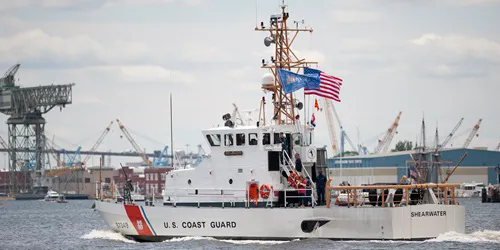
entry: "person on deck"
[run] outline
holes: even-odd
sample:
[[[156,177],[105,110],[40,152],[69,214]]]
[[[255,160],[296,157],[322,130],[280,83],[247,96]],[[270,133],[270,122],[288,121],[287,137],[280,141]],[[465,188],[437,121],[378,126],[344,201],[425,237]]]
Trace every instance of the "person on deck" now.
[[[282,162],[284,163],[284,153],[286,150],[288,154],[288,147],[286,138],[284,134],[282,133],[280,133],[279,137],[280,141],[279,141],[281,145],[282,149],[281,150],[281,155],[280,157]],[[276,145],[276,142],[275,143]]]
[[[303,167],[300,156],[297,152],[295,155],[295,168],[299,175],[302,175],[302,169]]]
[[[307,184],[307,180],[302,178],[301,178],[297,188],[298,190],[297,189],[298,196],[302,196],[299,199],[299,206],[301,207],[305,207],[307,204],[307,196],[306,198],[307,193],[305,189],[306,189]]]
[[[308,206],[309,204],[310,203],[312,203],[312,198],[311,200],[312,192],[312,183],[309,176],[306,176],[305,180],[306,184],[305,183],[306,193],[305,202],[305,206]],[[311,204],[309,205],[313,205]]]
[[[323,175],[322,170],[319,170],[319,173],[316,180],[316,184],[318,200],[318,205],[324,205],[325,203],[325,194],[326,182],[327,180],[325,176]]]

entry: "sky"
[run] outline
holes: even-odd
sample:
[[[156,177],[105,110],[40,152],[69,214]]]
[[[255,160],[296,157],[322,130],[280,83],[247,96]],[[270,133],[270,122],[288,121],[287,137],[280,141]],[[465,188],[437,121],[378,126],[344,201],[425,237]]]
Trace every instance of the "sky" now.
[[[21,63],[17,84],[24,86],[73,83],[73,102],[61,111],[55,109],[45,115],[47,137],[54,138],[55,143],[68,149],[91,148],[110,121],[120,119],[131,132],[138,144],[148,151],[159,150],[170,144],[169,93],[173,95],[174,148],[195,151],[200,143],[209,152],[200,130],[222,124],[222,114],[232,112],[234,102],[242,110],[258,109],[262,96],[271,97],[260,89],[262,76],[268,72],[260,67],[260,60],[272,56],[272,50],[264,46],[263,39],[269,34],[253,30],[262,21],[268,23],[269,15],[279,13],[280,1],[252,0],[244,1],[214,0],[17,0],[0,3],[0,73],[14,64]],[[495,148],[500,141],[500,117],[496,111],[500,80],[500,0],[387,0],[313,1],[287,0],[291,21],[302,21],[315,32],[298,36],[293,48],[300,57],[319,62],[318,68],[329,74],[342,78],[344,83],[341,93],[342,102],[335,104],[345,131],[355,144],[362,143],[372,150],[401,110],[401,121],[391,147],[399,140],[415,141],[420,134],[421,118],[425,118],[427,126],[427,141],[432,142],[435,130],[438,125],[441,141],[450,132],[461,117],[465,118],[457,134],[463,134],[450,142],[450,146],[461,146],[468,132],[481,117],[484,121],[470,146]],[[115,124],[98,150],[126,151],[133,148]],[[323,112],[317,112],[316,144],[331,146]],[[0,115],[0,136],[7,138],[6,115]],[[141,159],[112,159],[112,165]],[[311,99],[305,102],[307,109],[313,108]],[[97,165],[97,158],[90,161]]]

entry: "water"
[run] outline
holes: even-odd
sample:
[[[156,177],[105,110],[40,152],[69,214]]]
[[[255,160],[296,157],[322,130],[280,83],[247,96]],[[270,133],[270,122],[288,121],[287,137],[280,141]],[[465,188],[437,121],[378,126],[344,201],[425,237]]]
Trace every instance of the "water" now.
[[[383,249],[396,249],[500,249],[500,203],[492,204],[482,204],[479,199],[459,199],[460,203],[466,207],[466,234],[449,233],[442,235],[435,239],[422,242],[380,241],[340,241],[320,240],[266,241],[241,241],[219,240],[203,237],[187,237],[174,239],[159,243],[137,243],[109,230],[97,212],[91,208],[93,201],[71,201],[65,204],[53,203],[41,201],[0,201],[0,249],[154,249],[229,249],[233,248],[244,249]]]

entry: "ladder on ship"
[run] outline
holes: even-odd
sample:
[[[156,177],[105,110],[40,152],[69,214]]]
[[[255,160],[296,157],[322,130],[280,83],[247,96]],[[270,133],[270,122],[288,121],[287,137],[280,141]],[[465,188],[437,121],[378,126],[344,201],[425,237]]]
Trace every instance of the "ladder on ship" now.
[[[291,172],[293,172],[298,175],[299,175],[296,170],[296,166],[294,162],[290,157],[287,151],[286,150],[282,152],[283,158],[282,156],[283,161],[281,162],[280,163],[281,167],[285,172],[287,176],[287,178],[289,177]],[[309,173],[306,168],[307,167],[303,167],[302,170],[305,175],[305,176],[302,177],[308,177],[311,181],[312,192],[313,203],[316,203],[316,199],[317,195],[315,191],[316,191],[316,184],[313,182],[311,177]],[[295,154],[295,151],[292,152]]]

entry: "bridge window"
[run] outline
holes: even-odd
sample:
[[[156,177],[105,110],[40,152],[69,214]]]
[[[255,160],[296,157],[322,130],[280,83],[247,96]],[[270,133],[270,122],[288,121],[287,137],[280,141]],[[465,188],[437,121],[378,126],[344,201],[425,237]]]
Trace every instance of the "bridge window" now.
[[[212,146],[220,146],[221,144],[221,135],[219,134],[208,134],[210,135],[206,135],[208,141],[211,147]]]
[[[233,135],[231,134],[225,134],[224,136],[225,146],[233,146]]]
[[[245,134],[243,133],[240,133],[236,134],[236,145],[239,146],[244,146],[245,144]]]
[[[249,145],[257,145],[258,143],[258,137],[257,133],[249,133],[249,137],[248,135],[249,141]]]
[[[269,145],[271,141],[270,140],[270,133],[263,133],[263,145]]]
[[[281,142],[280,134],[278,133],[274,133],[273,136],[273,143],[276,144],[280,144]]]
[[[292,135],[293,137],[294,145],[302,145],[302,135],[298,133]]]

